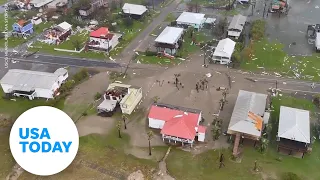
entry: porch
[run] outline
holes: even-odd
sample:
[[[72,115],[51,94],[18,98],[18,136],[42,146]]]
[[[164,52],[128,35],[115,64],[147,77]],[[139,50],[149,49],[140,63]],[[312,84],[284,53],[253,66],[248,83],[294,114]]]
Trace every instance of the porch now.
[[[287,139],[281,137],[278,143],[277,151],[280,152],[287,153],[285,154],[297,156],[303,158],[305,154],[306,153],[308,152],[309,144],[304,143]]]
[[[162,134],[162,138],[164,143],[166,138],[166,141],[167,139],[169,143],[174,142],[176,145],[178,141],[178,143],[182,143],[182,147],[184,144],[190,144],[191,146],[192,147],[194,140],[189,139],[185,139],[173,136],[166,135]]]

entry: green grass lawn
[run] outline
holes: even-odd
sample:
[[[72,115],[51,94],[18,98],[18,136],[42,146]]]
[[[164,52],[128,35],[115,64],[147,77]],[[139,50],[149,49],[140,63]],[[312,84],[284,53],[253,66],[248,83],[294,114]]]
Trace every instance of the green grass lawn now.
[[[0,159],[1,162],[0,167],[0,179],[5,179],[6,177],[10,172],[15,163],[15,162],[11,154],[9,146],[9,130],[0,133],[0,138],[1,142],[0,147],[0,154],[1,152]],[[0,106],[0,107],[4,107],[2,106]]]
[[[269,177],[268,180],[282,179],[278,178],[285,172],[292,172],[298,175],[303,179],[308,180],[316,180],[320,179],[320,175],[317,169],[320,165],[320,143],[318,139],[317,142],[312,145],[312,153],[307,155],[302,159],[297,158],[290,156],[278,154],[274,145],[270,145],[266,153],[262,154],[257,150],[250,146],[245,146],[244,149],[241,163],[235,162],[230,159],[231,155],[231,149],[213,150],[195,156],[187,152],[175,149],[171,151],[167,159],[167,166],[169,173],[177,179],[192,180],[199,180],[197,179],[206,180],[216,179],[241,180],[261,180],[263,176],[264,178]],[[315,107],[310,101],[286,96],[275,98],[273,98],[273,104],[274,110],[272,113],[272,120],[277,119],[279,116],[280,105],[283,105],[297,108],[301,108],[312,111],[315,111]],[[218,169],[220,153],[223,153],[225,157],[225,167]],[[257,160],[260,171],[259,173],[253,172],[254,164],[255,159]],[[281,157],[282,161],[278,161],[279,157]],[[273,126],[273,130],[278,128]]]
[[[242,54],[243,60],[241,64],[241,68],[252,71],[263,71],[276,72],[284,76],[288,76],[292,77],[296,74],[300,74],[300,79],[318,81],[320,80],[320,56],[316,54],[311,56],[301,57],[291,57],[286,54],[283,50],[283,44],[276,42],[270,42],[267,40],[263,40],[258,42],[254,42],[243,50]]]
[[[176,17],[171,13],[169,13],[166,18],[165,21],[166,22],[171,22],[176,20]]]
[[[3,93],[2,88],[0,91],[0,114],[2,113],[8,115],[14,119],[16,118],[25,111],[31,108],[38,106],[47,105],[47,102],[43,99],[27,100],[29,99],[23,98],[16,98],[15,97],[16,101],[8,100],[2,98],[4,94]],[[63,107],[64,102],[59,102],[57,108],[62,109]]]
[[[84,168],[84,170],[76,174],[74,173],[75,167],[80,168],[75,164],[80,160],[84,160],[93,163],[99,167],[103,168],[116,173],[126,175],[126,176],[135,171],[140,170],[142,171],[146,179],[151,179],[152,173],[152,169],[154,169],[158,166],[156,160],[151,160],[139,159],[131,155],[127,155],[124,151],[129,148],[130,137],[126,134],[122,132],[122,138],[118,138],[118,131],[115,124],[114,127],[107,135],[100,135],[94,134],[86,136],[80,138],[79,146],[79,150],[75,160],[73,162],[67,169],[56,175],[52,176],[52,178],[57,179],[64,179],[70,175],[73,179],[77,176],[82,177],[86,176],[90,172],[90,168]],[[23,173],[21,179],[34,179],[35,176],[28,173]],[[101,173],[97,171],[90,173],[90,178],[96,176]]]
[[[139,33],[143,31],[146,26],[158,15],[161,13],[159,12],[151,12],[151,15],[144,20],[145,21],[134,20],[131,28],[127,27],[121,22],[119,22],[119,31],[123,34],[122,41],[110,52],[110,56],[113,57],[114,57],[121,53],[124,48],[135,38],[137,37]]]
[[[71,53],[67,52],[55,51],[54,48],[57,48],[70,50],[74,50],[74,48],[75,48],[73,43],[75,40],[79,40],[83,47],[86,41],[88,40],[89,36],[89,32],[83,32],[75,35],[70,36],[68,40],[58,45],[50,45],[46,43],[39,42],[39,41],[32,44],[33,47],[29,48],[30,51],[36,51],[38,50],[45,53],[57,55],[67,55],[79,57],[84,58],[103,59],[105,59],[107,58],[104,53],[100,52],[88,51],[87,52],[83,51],[79,53]]]
[[[184,36],[184,41],[180,50],[181,56],[184,58],[188,57],[189,55],[195,52],[200,50],[200,46],[192,43],[192,39],[188,33],[187,32]],[[200,31],[201,32],[195,32],[194,35],[193,34],[196,43],[202,43],[208,41],[208,37],[206,36],[204,32]]]

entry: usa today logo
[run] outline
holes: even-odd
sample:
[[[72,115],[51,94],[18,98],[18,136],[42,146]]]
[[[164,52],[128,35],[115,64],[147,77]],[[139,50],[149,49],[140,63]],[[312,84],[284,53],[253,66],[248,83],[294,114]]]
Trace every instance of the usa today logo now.
[[[15,122],[10,133],[10,149],[13,156],[16,161],[22,168],[30,173],[37,175],[44,176],[52,175],[61,172],[71,164],[77,154],[79,143],[79,137],[77,129],[73,121],[67,114],[60,110],[52,107],[44,106],[40,106],[28,110],[21,115],[19,117]]]

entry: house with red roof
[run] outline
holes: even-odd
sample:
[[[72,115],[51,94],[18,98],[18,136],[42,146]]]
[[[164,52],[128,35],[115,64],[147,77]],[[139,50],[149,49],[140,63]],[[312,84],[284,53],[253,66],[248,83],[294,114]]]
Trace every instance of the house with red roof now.
[[[90,37],[89,41],[87,45],[88,49],[91,50],[106,51],[108,52],[112,50],[119,42],[119,40],[122,36],[121,34],[115,33],[111,33],[107,27],[100,27],[100,28],[90,33]]]
[[[148,115],[149,127],[156,129],[161,129],[161,133],[163,141],[167,140],[174,143],[181,142],[182,144],[187,143],[192,145],[195,140],[202,142],[204,142],[206,130],[206,127],[199,125],[202,118],[200,109],[198,110],[181,107],[165,104],[156,103],[152,105]]]

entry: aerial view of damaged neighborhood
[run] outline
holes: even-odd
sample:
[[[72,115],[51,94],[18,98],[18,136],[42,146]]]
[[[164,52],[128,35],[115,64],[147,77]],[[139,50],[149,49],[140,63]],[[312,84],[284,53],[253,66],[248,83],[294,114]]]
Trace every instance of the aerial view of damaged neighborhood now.
[[[41,179],[64,180],[262,180],[319,180],[320,150],[320,0],[8,0],[0,0],[1,25],[0,44],[0,142],[0,179],[13,180],[32,180]],[[40,177],[23,170],[13,159],[9,146],[10,130],[17,117],[27,110],[37,106],[52,106],[66,112],[76,124],[80,138],[77,156],[69,167],[60,173],[47,177]]]

